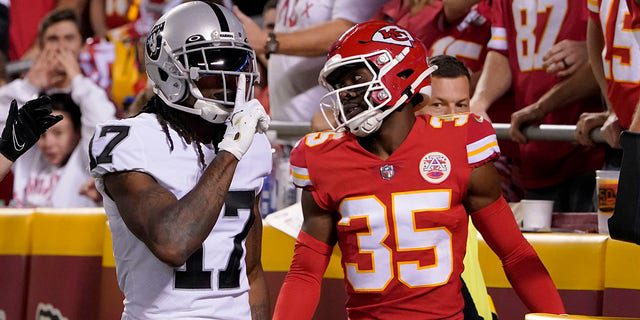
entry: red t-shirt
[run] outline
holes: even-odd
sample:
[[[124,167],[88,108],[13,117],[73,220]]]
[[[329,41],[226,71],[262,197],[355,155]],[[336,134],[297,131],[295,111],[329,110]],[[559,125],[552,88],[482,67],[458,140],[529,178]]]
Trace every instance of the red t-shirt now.
[[[455,26],[450,26],[444,30],[439,38],[430,46],[429,53],[430,56],[445,54],[454,56],[463,62],[473,72],[481,71],[487,52],[487,44],[491,37],[491,26],[489,17],[491,8],[489,0],[483,0],[478,5],[474,6],[466,16]]]
[[[631,23],[632,27],[636,30],[640,29],[640,4],[639,4],[634,0],[626,0],[627,6],[631,14]],[[637,42],[640,43],[640,34],[639,32],[635,32],[634,34]]]
[[[492,17],[492,38],[488,45],[489,49],[499,52],[508,57],[512,73],[512,86],[516,111],[533,103],[563,79],[544,71],[542,67],[542,57],[556,43],[566,39],[580,41],[585,41],[588,15],[587,7],[584,0],[556,0],[551,2],[529,1],[496,0],[491,4],[494,11]],[[590,149],[567,142],[531,141],[520,146],[523,181],[525,188],[534,189],[556,185],[575,175],[600,168],[603,160],[603,151],[599,149]],[[583,112],[595,112],[603,110],[599,98],[581,100],[550,113],[542,120],[543,124],[566,124],[575,125]]]
[[[438,117],[420,116],[399,148],[386,160],[382,160],[364,149],[353,135],[330,132],[312,133],[303,138],[293,150],[290,157],[293,180],[297,186],[311,191],[318,205],[326,210],[339,213],[341,218],[336,225],[348,297],[347,310],[350,319],[463,319],[463,301],[460,276],[462,272],[468,226],[468,214],[461,203],[466,196],[471,170],[495,159],[499,154],[495,133],[490,123],[471,113]]]
[[[636,105],[640,98],[640,46],[635,38],[640,34],[640,29],[634,29],[630,12],[624,0],[589,0],[588,5],[591,20],[601,26],[605,43],[602,58],[604,73],[607,83],[607,96],[619,120],[621,126],[626,129],[631,124]]]
[[[433,3],[422,8],[419,12],[412,14],[408,7],[403,8],[401,0],[390,0],[382,6],[380,10],[373,18],[375,20],[383,20],[393,23],[406,29],[415,37],[421,41],[428,48],[439,38],[443,35],[444,25],[444,21],[441,14],[442,8],[442,2],[439,0],[433,1]]]
[[[10,15],[9,34],[10,39],[9,52],[9,60],[19,60],[25,52],[32,47],[37,40],[38,29],[40,22],[51,10],[55,8],[56,0],[46,0],[30,1],[22,0],[20,1],[11,1],[11,5],[9,11]]]

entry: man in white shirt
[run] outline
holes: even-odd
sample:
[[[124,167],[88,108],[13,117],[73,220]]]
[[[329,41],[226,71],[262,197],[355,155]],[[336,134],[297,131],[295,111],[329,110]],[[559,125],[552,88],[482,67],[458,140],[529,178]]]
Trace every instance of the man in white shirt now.
[[[80,139],[71,156],[62,164],[53,165],[47,162],[38,148],[33,148],[17,161],[14,167],[14,197],[18,206],[84,207],[97,205],[91,199],[79,195],[80,186],[90,179],[88,169],[89,163],[86,151],[96,124],[115,118],[115,107],[103,89],[98,86],[81,73],[78,60],[82,42],[77,18],[72,10],[64,9],[49,14],[41,23],[38,37],[40,52],[33,65],[24,78],[15,80],[0,88],[0,128],[3,128],[10,109],[10,102],[15,99],[20,106],[42,94],[69,93],[74,103],[80,108],[81,118]],[[42,195],[38,198],[49,200],[30,204],[25,200],[27,188],[38,180],[42,180],[44,176],[34,175],[34,171],[43,172],[51,172],[55,170],[62,170],[59,176],[64,178],[46,178],[56,184],[56,188],[49,188],[46,195]]]
[[[269,90],[271,115],[274,120],[289,121],[310,121],[314,113],[319,111],[319,101],[326,92],[317,82],[318,75],[326,59],[325,55],[333,42],[345,31],[357,23],[365,21],[372,17],[385,1],[381,0],[322,0],[316,1],[306,0],[294,1],[283,0],[278,1],[276,21],[274,32],[264,31],[254,22],[236,8],[234,12],[243,23],[250,43],[257,54],[266,53],[269,57]]]

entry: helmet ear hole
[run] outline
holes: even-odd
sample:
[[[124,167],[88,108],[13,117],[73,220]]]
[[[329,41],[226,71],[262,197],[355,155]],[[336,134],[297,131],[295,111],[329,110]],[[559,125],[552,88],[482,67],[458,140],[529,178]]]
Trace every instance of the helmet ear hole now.
[[[160,78],[162,81],[166,81],[167,80],[169,76],[167,72],[162,69],[159,68],[158,71]]]
[[[397,74],[398,77],[405,79],[409,78],[414,72],[414,70],[412,69],[405,69]]]

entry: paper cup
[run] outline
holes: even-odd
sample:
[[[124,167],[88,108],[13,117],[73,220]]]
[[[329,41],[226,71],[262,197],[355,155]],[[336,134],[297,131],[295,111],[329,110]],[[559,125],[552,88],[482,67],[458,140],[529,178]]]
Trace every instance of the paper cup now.
[[[521,201],[520,208],[524,216],[523,221],[523,227],[526,229],[544,229],[549,230],[551,226],[553,207],[554,202],[551,200],[528,200],[526,199]]]
[[[608,220],[612,215],[615,207],[615,203],[618,185],[619,171],[601,170],[596,170],[596,180],[598,195],[598,232],[601,234],[609,234],[608,225]]]

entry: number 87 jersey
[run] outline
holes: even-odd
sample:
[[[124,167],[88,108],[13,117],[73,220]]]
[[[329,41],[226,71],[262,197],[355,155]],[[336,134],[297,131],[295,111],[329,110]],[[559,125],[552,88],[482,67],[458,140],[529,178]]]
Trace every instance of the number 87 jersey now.
[[[342,264],[349,296],[347,307],[350,319],[450,319],[461,319],[464,305],[460,278],[463,268],[469,216],[462,204],[472,169],[496,158],[499,154],[495,133],[490,123],[473,114],[439,117],[418,117],[410,133],[397,150],[385,161],[362,148],[354,136],[332,132],[314,133],[303,138],[291,153],[291,165],[294,184],[310,191],[318,205],[327,211],[339,213],[337,225],[338,243],[342,253]]]

